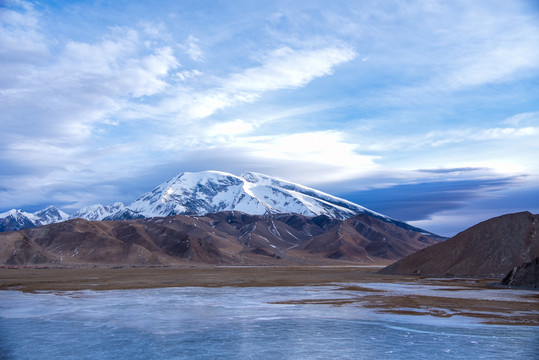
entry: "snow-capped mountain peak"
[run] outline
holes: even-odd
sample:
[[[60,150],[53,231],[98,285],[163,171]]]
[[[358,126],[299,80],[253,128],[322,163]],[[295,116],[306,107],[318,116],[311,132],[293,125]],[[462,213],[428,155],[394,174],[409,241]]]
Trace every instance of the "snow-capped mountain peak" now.
[[[1,213],[0,214],[0,218],[5,218],[10,217],[14,219],[21,219],[25,218],[33,220],[35,217],[33,213],[31,213],[25,212],[19,209],[11,209],[11,210]]]
[[[255,172],[245,172],[240,176],[218,171],[183,172],[141,196],[128,206],[119,202],[106,206],[99,204],[88,206],[72,214],[69,218],[80,217],[89,220],[122,220],[183,214],[190,215],[202,215],[224,211],[238,211],[255,215],[282,213],[295,213],[307,216],[323,215],[342,220],[358,214],[366,214],[409,230],[427,232],[370,210],[362,206],[309,187]],[[15,209],[0,215],[0,231],[15,230],[66,220],[68,216],[53,206],[32,214]]]
[[[115,204],[105,206],[100,204],[91,205],[83,208],[79,210],[70,216],[70,218],[82,218],[93,221],[100,221],[112,215],[125,209],[125,205],[120,202],[113,203]]]
[[[0,231],[10,231],[17,230],[45,225],[66,220],[70,217],[67,214],[53,206],[51,206],[33,213],[25,212],[21,210],[13,209],[3,213],[0,213]]]
[[[129,208],[142,214],[147,217],[158,216],[164,216],[178,214],[197,214],[197,215],[228,210],[233,210],[232,204],[236,203],[239,196],[243,193],[242,189],[245,182],[242,178],[234,175],[216,171],[203,171],[205,172],[193,173],[186,172],[180,174],[155,188],[150,192],[143,195],[130,205]]]
[[[309,216],[324,215],[340,219],[344,219],[359,213],[368,213],[380,218],[387,218],[361,206],[314,189],[266,175],[253,172],[245,172],[240,176],[217,171],[206,171],[195,173],[182,173],[155,188],[127,207],[148,217],[181,214],[188,214],[201,215],[214,212],[235,210],[251,214],[286,213],[296,213]]]
[[[44,225],[54,223],[67,220],[69,217],[69,215],[62,211],[51,205],[44,209],[38,211],[32,214],[40,221],[41,225]]]

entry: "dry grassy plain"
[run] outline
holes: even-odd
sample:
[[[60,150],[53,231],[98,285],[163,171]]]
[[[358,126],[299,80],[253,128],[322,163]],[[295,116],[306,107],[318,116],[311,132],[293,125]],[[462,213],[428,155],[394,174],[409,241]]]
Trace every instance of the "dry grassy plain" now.
[[[28,292],[42,290],[79,290],[88,289],[99,290],[197,286],[211,287],[222,286],[290,286],[319,285],[334,283],[394,281],[401,277],[374,274],[381,267],[329,266],[252,266],[240,267],[228,266],[224,267],[216,266],[194,266],[190,267],[143,267],[49,268],[6,268],[0,269],[0,289],[15,289]]]

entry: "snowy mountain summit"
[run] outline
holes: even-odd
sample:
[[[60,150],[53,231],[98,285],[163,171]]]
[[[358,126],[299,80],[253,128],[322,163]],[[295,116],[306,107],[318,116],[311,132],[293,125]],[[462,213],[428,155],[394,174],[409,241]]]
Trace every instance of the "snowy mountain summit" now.
[[[86,207],[72,214],[69,218],[82,218],[93,221],[110,220],[122,220],[180,215],[202,215],[224,211],[237,211],[254,215],[285,213],[294,213],[307,216],[317,216],[322,215],[341,220],[346,219],[358,214],[366,214],[408,230],[420,231],[425,234],[429,233],[370,210],[362,206],[311,188],[255,172],[245,172],[240,176],[218,171],[206,171],[197,173],[183,172],[145,194],[127,206],[119,202],[106,206],[99,204]],[[32,214],[25,213],[19,218],[27,223],[11,229],[7,223],[2,231],[17,230],[21,228],[39,226],[48,223],[66,220],[65,214],[54,215],[46,222],[33,222],[39,212]],[[3,215],[8,216],[8,212],[0,215],[0,223]],[[44,210],[52,211],[53,207],[50,207]]]
[[[112,221],[121,220],[144,218],[142,214],[137,213],[133,211],[120,202],[116,202],[115,204],[109,205],[104,206],[100,204],[97,204],[85,207],[72,214],[69,218],[71,219],[76,218],[83,218],[87,220],[94,221],[104,221],[108,220]]]
[[[63,221],[69,219],[69,215],[53,206],[51,206],[33,213],[30,213],[19,210],[13,209],[3,213],[0,213],[0,232],[17,230],[40,226]]]
[[[164,216],[179,214],[201,215],[223,211],[240,211],[245,213],[257,215],[277,213],[295,213],[308,216],[326,215],[338,219],[345,219],[359,213],[366,213],[380,217],[385,217],[361,206],[310,188],[262,174],[251,172],[246,172],[239,176],[217,171],[207,171],[195,173],[182,173],[145,194],[127,207],[147,217]]]

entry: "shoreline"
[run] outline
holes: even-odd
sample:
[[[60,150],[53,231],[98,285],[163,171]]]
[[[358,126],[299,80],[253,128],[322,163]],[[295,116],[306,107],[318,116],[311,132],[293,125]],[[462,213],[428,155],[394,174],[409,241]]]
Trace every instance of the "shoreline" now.
[[[383,267],[361,266],[331,266],[237,266],[144,267],[38,268],[0,268],[0,289],[31,293],[50,292],[125,290],[177,287],[241,287],[336,286],[338,291],[345,291],[348,297],[338,298],[298,299],[287,304],[325,305],[340,306],[345,305],[372,308],[377,311],[404,315],[446,317],[460,316],[477,319],[485,324],[539,326],[539,291],[503,288],[493,285],[496,279],[474,278],[443,278],[377,274],[376,270]],[[417,286],[417,293],[395,293],[390,289],[396,287]],[[498,291],[502,294],[514,291],[514,300],[492,298],[492,291]],[[435,290],[435,294],[422,293],[424,288]],[[369,288],[369,284],[378,285],[377,290]],[[471,290],[476,296],[465,296]],[[485,296],[478,295],[484,291]]]

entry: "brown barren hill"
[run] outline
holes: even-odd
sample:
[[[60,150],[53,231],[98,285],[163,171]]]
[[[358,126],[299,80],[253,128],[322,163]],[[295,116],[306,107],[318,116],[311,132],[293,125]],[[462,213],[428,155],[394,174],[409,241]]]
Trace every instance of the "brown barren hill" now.
[[[193,216],[181,215],[121,221],[90,221],[82,219],[74,219],[41,227],[0,234],[0,263],[7,266],[36,265],[76,266],[98,265],[147,266],[151,265],[170,266],[192,264],[231,265],[324,265],[341,264],[385,265],[399,258],[438,241],[422,233],[403,229],[393,224],[381,221],[368,215],[360,215],[344,221],[324,216],[310,217],[294,214],[250,215],[235,211],[215,213],[204,216]]]
[[[300,246],[299,250],[333,259],[360,261],[377,258],[392,260],[396,260],[440,241],[421,233],[404,229],[365,214],[359,214],[344,221],[334,222],[331,226],[327,226],[326,232],[305,242]]]
[[[532,260],[539,255],[539,243],[538,239],[539,215],[534,215],[528,212],[513,213],[487,220],[472,227],[443,242],[423,249],[396,262],[379,272],[385,274],[410,274],[436,276],[457,276],[490,277],[501,278],[515,267]]]

